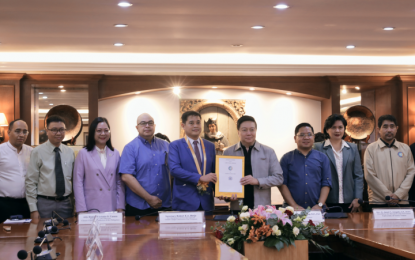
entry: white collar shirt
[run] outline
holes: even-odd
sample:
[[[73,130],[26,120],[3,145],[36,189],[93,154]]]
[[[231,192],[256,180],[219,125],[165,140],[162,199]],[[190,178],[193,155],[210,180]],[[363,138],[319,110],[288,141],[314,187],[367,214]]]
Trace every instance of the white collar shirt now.
[[[25,198],[25,179],[27,171],[27,167],[30,161],[30,155],[33,148],[29,146],[23,144],[22,148],[19,153],[16,148],[8,142],[7,142],[0,145],[0,197],[21,198]]]
[[[332,145],[329,139],[327,139],[324,146],[331,146],[335,158],[336,164],[336,168],[338,176],[339,184],[339,203],[344,203],[343,188],[343,171],[342,173],[343,167],[343,154],[342,152],[344,147],[349,147],[347,143],[343,140],[342,141],[341,149],[338,151],[335,150]]]
[[[100,157],[100,159],[104,169],[106,168],[107,157],[106,154],[107,146],[104,147],[104,149],[101,149],[96,146],[96,148]]]

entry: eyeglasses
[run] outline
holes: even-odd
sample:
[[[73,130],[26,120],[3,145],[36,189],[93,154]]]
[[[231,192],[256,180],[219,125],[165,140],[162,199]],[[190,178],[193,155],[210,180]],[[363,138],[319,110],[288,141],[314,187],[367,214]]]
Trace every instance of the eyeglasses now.
[[[99,134],[105,134],[106,135],[110,133],[110,130],[108,129],[103,129],[101,130],[96,130],[96,133]]]
[[[303,134],[297,135],[297,137],[302,138],[309,137],[310,138],[314,136],[314,134],[310,133],[306,134]]]
[[[138,125],[143,126],[149,125],[147,126],[153,126],[154,125],[154,121],[150,121],[146,122],[145,121],[141,121]]]
[[[28,135],[29,133],[29,131],[27,130],[22,130],[24,131],[20,130],[15,130],[14,133],[15,131],[16,135],[21,135],[19,134]]]
[[[66,129],[63,128],[59,129],[54,128],[52,129],[47,129],[50,131],[54,134],[57,134],[58,132],[63,133],[65,133]]]

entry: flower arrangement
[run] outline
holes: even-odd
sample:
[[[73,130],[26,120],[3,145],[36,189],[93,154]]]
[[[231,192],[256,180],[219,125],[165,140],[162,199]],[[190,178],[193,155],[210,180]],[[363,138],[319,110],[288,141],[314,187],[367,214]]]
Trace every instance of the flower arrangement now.
[[[208,186],[209,188],[209,184],[210,183],[206,182],[199,181],[197,185],[197,189],[199,194],[203,196],[205,194],[210,195],[210,194],[207,190]]]
[[[236,249],[241,250],[242,246],[244,242],[250,243],[254,243],[258,241],[264,241],[264,246],[268,247],[275,248],[279,251],[286,246],[295,245],[295,240],[307,240],[312,243],[321,250],[328,252],[332,251],[331,247],[320,245],[313,240],[313,235],[317,235],[327,237],[331,233],[338,235],[349,243],[352,243],[347,236],[338,231],[334,232],[325,227],[323,223],[316,224],[311,220],[304,222],[310,210],[310,207],[298,214],[294,214],[294,208],[290,207],[276,209],[274,206],[264,206],[260,205],[257,209],[251,210],[246,206],[242,207],[241,212],[238,217],[230,216],[225,224],[217,223],[215,227],[211,227],[216,237]]]

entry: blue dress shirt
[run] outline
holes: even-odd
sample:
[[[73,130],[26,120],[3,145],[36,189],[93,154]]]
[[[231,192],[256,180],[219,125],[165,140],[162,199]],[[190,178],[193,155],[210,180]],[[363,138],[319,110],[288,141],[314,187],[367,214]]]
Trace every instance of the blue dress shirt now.
[[[151,144],[140,136],[138,136],[124,147],[120,161],[119,174],[132,174],[146,191],[151,195],[156,196],[162,200],[162,207],[171,207],[171,198],[170,177],[168,171],[167,161],[168,153],[168,142],[158,138],[154,137]],[[138,209],[142,210],[150,208],[150,205],[142,198],[136,194],[126,185],[126,203]]]
[[[316,150],[312,150],[305,156],[296,149],[285,154],[282,158],[280,162],[283,172],[284,180],[283,184],[287,186],[290,191],[293,198],[298,205],[304,208],[311,207],[318,204],[321,188],[325,186],[331,187],[331,171],[329,161],[326,155]]]

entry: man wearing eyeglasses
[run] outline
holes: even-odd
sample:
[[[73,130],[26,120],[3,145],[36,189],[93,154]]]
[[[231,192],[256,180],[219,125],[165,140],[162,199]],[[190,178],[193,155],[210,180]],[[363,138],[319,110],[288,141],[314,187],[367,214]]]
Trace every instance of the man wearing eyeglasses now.
[[[30,208],[32,220],[36,222],[39,218],[48,218],[52,216],[54,210],[60,217],[65,218],[73,217],[73,207],[71,199],[69,197],[72,193],[72,180],[73,168],[75,156],[73,150],[62,144],[65,134],[65,123],[62,117],[56,116],[50,116],[47,120],[47,127],[46,132],[48,137],[48,141],[34,148],[30,157],[30,161],[26,178],[26,197]]]
[[[154,136],[155,130],[155,125],[153,117],[146,113],[138,115],[136,128],[139,135],[124,147],[120,161],[119,173],[121,174],[122,179],[126,184],[126,216],[146,215],[157,214],[157,212],[171,207],[171,200],[170,177],[167,168],[168,142]]]
[[[25,194],[25,179],[31,152],[33,148],[24,144],[29,133],[27,123],[20,119],[10,122],[8,131],[9,141],[0,145],[0,223],[1,223],[10,218],[11,215],[21,215],[25,218],[30,218],[30,213]]]
[[[295,134],[294,139],[297,145],[297,149],[289,152],[284,155],[281,160],[281,166],[283,170],[284,181],[282,186],[278,187],[286,203],[298,210],[303,210],[309,207],[315,210],[321,210],[327,199],[331,186],[331,171],[328,157],[324,154],[316,150],[313,150],[314,138],[314,131],[312,126],[308,123],[300,123],[295,129]]]

